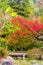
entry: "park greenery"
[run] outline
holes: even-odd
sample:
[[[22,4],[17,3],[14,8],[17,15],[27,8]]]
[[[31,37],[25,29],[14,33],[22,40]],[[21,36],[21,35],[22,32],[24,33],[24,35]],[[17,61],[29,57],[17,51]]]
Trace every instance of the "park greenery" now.
[[[10,52],[11,50],[12,52],[19,51],[29,51],[30,49],[30,52],[32,48],[39,48],[43,47],[43,10],[42,6],[39,6],[39,9],[38,6],[35,0],[0,0],[0,48],[2,48],[6,49]],[[37,7],[34,6],[37,5]]]

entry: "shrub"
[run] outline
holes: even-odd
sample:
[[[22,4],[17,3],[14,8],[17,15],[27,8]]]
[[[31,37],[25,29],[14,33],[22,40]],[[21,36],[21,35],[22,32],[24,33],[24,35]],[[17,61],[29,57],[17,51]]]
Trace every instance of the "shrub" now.
[[[28,57],[30,59],[41,59],[41,55],[43,55],[43,53],[41,49],[39,48],[34,48],[32,49],[27,51]]]
[[[0,47],[0,58],[5,58],[7,56],[8,52],[6,48]]]
[[[34,48],[34,47],[37,48],[43,47],[43,43],[39,41],[29,41],[27,44],[26,50],[28,50]]]

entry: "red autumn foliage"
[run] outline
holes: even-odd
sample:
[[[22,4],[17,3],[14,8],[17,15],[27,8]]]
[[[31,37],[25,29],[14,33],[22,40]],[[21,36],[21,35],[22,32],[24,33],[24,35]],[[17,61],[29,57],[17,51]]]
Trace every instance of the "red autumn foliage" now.
[[[11,32],[11,34],[10,34],[11,36],[8,38],[8,42],[11,42],[12,41],[13,44],[15,44],[18,43],[18,39],[17,38],[19,37],[22,38],[23,36],[28,35],[29,33],[34,32],[35,33],[35,32],[38,32],[38,30],[42,29],[43,30],[43,24],[42,23],[39,23],[39,21],[38,20],[36,21],[36,20],[33,21],[33,20],[29,20],[25,18],[17,17],[16,18],[12,18],[11,21],[15,28],[17,26],[20,27],[20,30],[17,30],[16,32]],[[34,31],[36,31],[34,32]]]
[[[31,20],[25,19],[27,18],[15,17],[17,18],[12,18],[11,22],[14,23],[15,23],[17,20],[19,25],[19,23],[22,24],[22,29],[24,29],[23,26],[26,26],[29,30],[36,31],[36,32],[41,29],[43,29],[43,24],[42,23],[38,23],[39,21],[36,22],[36,19],[34,22]]]

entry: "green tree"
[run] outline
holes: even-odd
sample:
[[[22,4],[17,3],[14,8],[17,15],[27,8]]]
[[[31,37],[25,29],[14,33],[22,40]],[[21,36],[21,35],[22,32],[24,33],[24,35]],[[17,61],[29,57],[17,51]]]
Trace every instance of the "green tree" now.
[[[24,16],[23,17],[29,17],[29,15],[30,13],[34,13],[34,9],[30,2],[29,2],[29,0],[14,0],[14,1],[11,1],[11,3],[9,2],[10,5],[14,9],[14,11],[16,11],[18,13],[18,15]],[[12,4],[11,4],[12,3]]]

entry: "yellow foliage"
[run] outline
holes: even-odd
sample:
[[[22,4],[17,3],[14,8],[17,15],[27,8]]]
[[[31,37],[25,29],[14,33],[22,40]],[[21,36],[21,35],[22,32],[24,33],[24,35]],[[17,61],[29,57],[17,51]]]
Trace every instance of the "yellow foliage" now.
[[[10,15],[13,16],[17,16],[17,13],[15,12],[11,12]]]
[[[40,21],[43,22],[43,15],[42,15],[40,16],[39,17]]]
[[[13,9],[11,7],[7,7],[9,8],[6,8],[5,12],[7,13],[8,12]]]

